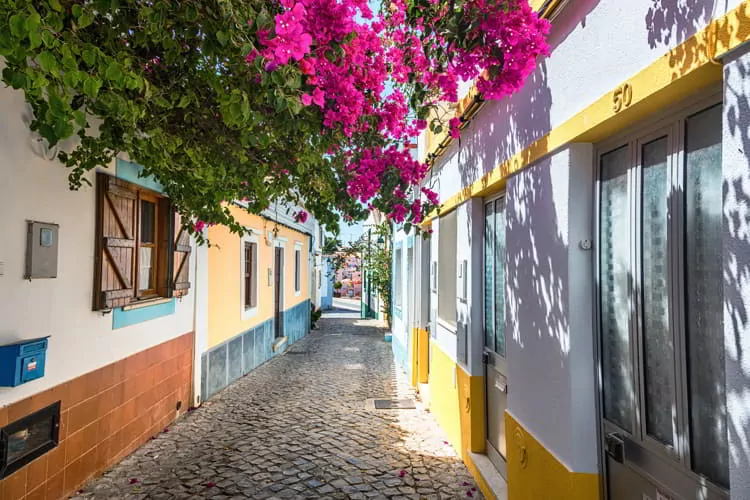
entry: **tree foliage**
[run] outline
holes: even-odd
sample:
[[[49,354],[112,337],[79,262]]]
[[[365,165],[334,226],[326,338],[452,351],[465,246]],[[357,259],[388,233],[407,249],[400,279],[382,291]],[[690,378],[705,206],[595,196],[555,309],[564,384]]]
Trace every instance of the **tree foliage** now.
[[[249,211],[257,214],[273,202],[299,203],[335,232],[341,212],[353,220],[364,218],[369,207],[379,209],[395,220],[417,222],[436,205],[434,192],[407,204],[427,169],[399,147],[427,125],[423,122],[435,100],[453,96],[459,78],[472,78],[484,70],[485,80],[504,83],[509,91],[519,86],[537,55],[547,49],[539,46],[539,34],[545,31],[523,0],[466,1],[414,0],[386,5],[382,17],[364,24],[357,17],[371,17],[365,0],[243,0],[175,1],[153,0],[0,0],[0,47],[5,64],[1,79],[11,87],[22,90],[35,115],[30,126],[52,145],[66,144],[58,158],[69,168],[69,185],[75,189],[87,182],[86,173],[122,153],[144,166],[144,175],[153,175],[186,219],[225,224],[235,231],[242,231],[229,212],[226,201],[245,200]],[[392,93],[385,92],[388,80],[397,87]],[[495,40],[476,34],[484,28]],[[418,15],[421,9],[433,19]]]

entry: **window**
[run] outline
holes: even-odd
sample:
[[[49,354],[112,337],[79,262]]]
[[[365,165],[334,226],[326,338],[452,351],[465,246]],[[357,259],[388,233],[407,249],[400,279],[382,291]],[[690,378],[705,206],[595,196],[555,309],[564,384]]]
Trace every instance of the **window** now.
[[[298,295],[300,293],[301,283],[301,249],[298,247],[295,251],[295,272],[294,276],[295,282],[295,291]]]
[[[457,211],[455,210],[439,219],[438,234],[438,318],[452,326],[456,326],[457,255]]]
[[[97,176],[97,206],[95,236],[95,266],[93,290],[93,310],[105,310],[129,305],[138,301],[163,297],[180,297],[187,294],[189,287],[189,256],[191,252],[189,234],[183,230],[180,216],[172,207],[168,199],[155,192],[100,172]]]
[[[604,418],[671,460],[676,467],[683,467],[724,488],[729,488],[724,356],[722,245],[721,105],[674,122],[656,132],[606,152],[599,157],[600,180],[599,237],[599,300]]]
[[[402,279],[402,271],[403,251],[400,243],[395,252],[395,256],[393,277],[394,289],[394,308],[400,311],[402,307],[402,298],[403,294]]]
[[[242,239],[242,256],[241,260],[242,278],[242,293],[243,309],[246,313],[257,307],[258,299],[258,242],[247,238]]]
[[[138,192],[138,206],[139,214],[137,218],[139,223],[137,247],[138,273],[137,288],[139,297],[155,296],[157,255],[159,248],[157,244],[157,197],[149,193]]]
[[[504,270],[505,244],[505,210],[504,199],[500,198],[489,202],[485,204],[484,269],[484,321],[485,347],[501,356],[505,357],[504,312]]]

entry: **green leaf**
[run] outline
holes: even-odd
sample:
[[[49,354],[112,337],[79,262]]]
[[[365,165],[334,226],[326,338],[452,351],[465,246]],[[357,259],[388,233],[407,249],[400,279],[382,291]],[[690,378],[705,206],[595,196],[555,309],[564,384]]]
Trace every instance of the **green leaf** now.
[[[83,12],[83,7],[79,4],[74,4],[71,9],[71,12],[76,19],[77,19],[81,16]]]
[[[38,12],[34,12],[28,16],[25,21],[24,26],[27,33],[31,33],[37,31],[41,23],[41,18]]]
[[[190,105],[191,100],[189,96],[187,95],[183,95],[180,99],[178,105],[179,108],[185,108]]]
[[[216,37],[218,41],[222,46],[226,46],[229,40],[229,37],[227,33],[223,31],[219,31],[216,33]]]
[[[42,35],[38,31],[34,31],[34,32],[29,33],[30,48],[35,49],[41,46],[42,44]]]
[[[108,66],[105,73],[105,78],[115,83],[120,87],[122,87],[124,80],[124,74],[121,67],[118,63],[113,61]]]
[[[10,26],[12,35],[18,38],[23,38],[26,34],[25,22],[25,18],[22,14],[18,13],[11,16],[10,21]]]
[[[97,97],[98,94],[103,82],[98,78],[88,76],[84,82],[83,88],[84,92],[88,97],[93,98]]]
[[[51,47],[53,46],[55,42],[55,38],[51,31],[45,30],[41,33],[42,40],[45,46],[47,47]]]
[[[52,52],[45,50],[38,57],[38,62],[42,70],[49,73],[57,71],[59,67],[56,59]]]
[[[80,126],[81,127],[86,127],[86,118],[85,113],[79,110],[77,110],[73,112],[73,113],[76,124]]]
[[[79,81],[79,72],[75,71],[66,71],[63,76],[63,81],[68,88],[74,88],[78,85]]]
[[[94,15],[90,13],[86,12],[81,15],[78,19],[78,28],[80,29],[84,29],[92,24],[94,20]]]
[[[82,58],[88,66],[92,67],[96,64],[97,53],[95,49],[85,49],[82,54]]]
[[[27,80],[26,76],[23,72],[16,71],[6,66],[2,72],[3,80],[14,89],[20,89],[26,86]]]
[[[48,2],[51,8],[56,11],[58,12],[62,12],[63,8],[59,0],[49,0]]]

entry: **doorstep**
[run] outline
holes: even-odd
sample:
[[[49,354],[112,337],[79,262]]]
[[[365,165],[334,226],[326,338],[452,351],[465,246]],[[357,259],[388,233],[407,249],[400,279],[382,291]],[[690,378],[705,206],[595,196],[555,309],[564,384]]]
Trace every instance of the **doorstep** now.
[[[284,351],[288,345],[288,336],[283,336],[285,337],[280,337],[275,339],[272,344],[272,351],[275,353],[279,353]]]
[[[481,477],[483,483],[489,488],[489,492],[483,490],[484,495],[497,500],[507,500],[508,496],[508,490],[507,483],[494,466],[487,455],[477,453],[469,452],[469,458],[477,472]]]

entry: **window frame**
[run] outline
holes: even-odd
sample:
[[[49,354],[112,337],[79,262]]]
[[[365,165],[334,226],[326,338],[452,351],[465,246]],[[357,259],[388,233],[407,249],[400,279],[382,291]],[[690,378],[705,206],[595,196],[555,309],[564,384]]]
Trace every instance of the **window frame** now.
[[[506,193],[503,191],[502,193],[482,199],[482,219],[483,223],[482,242],[482,319],[483,349],[490,352],[504,360],[507,359],[507,338],[505,338],[505,330],[503,329],[505,352],[500,354],[497,350],[497,303],[495,299],[496,295],[497,279],[497,271],[495,266],[497,262],[496,246],[497,240],[496,234],[497,222],[497,206],[499,201],[502,206],[503,214],[505,214],[507,209]],[[485,287],[487,257],[486,252],[486,242],[487,234],[486,230],[487,210],[490,205],[492,209],[493,227],[491,244],[492,250],[492,301],[493,341],[494,345],[491,349],[486,345],[487,335],[487,318],[486,311],[487,291]],[[504,289],[503,294],[502,321],[504,325],[505,319],[505,304],[507,300]],[[505,245],[507,254],[507,234],[505,234]],[[505,265],[505,254],[502,257],[502,264]],[[505,289],[505,281],[500,285]],[[505,269],[502,276],[505,277]]]
[[[602,435],[616,432],[624,434],[650,452],[662,458],[676,470],[700,482],[716,493],[726,495],[728,490],[693,470],[691,452],[690,404],[687,349],[688,334],[685,277],[686,229],[685,225],[686,209],[685,189],[686,179],[686,125],[689,118],[722,103],[720,91],[713,91],[697,99],[690,99],[676,106],[676,110],[644,121],[615,136],[595,145],[593,158],[594,178],[594,229],[596,254],[594,258],[594,325],[597,369],[601,377],[602,351],[602,324],[601,255],[598,249],[601,242],[601,230],[602,156],[627,145],[630,157],[627,172],[628,194],[628,270],[631,275],[628,287],[629,304],[628,325],[632,371],[629,378],[633,388],[633,419],[630,430],[623,428],[604,416],[603,386],[597,393],[597,403]],[[644,322],[643,257],[643,146],[667,135],[668,189],[677,190],[678,196],[669,196],[667,200],[667,258],[668,326],[674,354],[672,374],[677,422],[673,428],[673,447],[648,434],[647,424]]]
[[[134,294],[136,300],[145,300],[159,297],[158,290],[157,280],[160,273],[158,267],[163,260],[159,252],[160,248],[159,242],[160,238],[159,227],[159,219],[160,215],[159,204],[160,198],[165,198],[152,191],[145,190],[139,187],[136,193],[136,212],[135,216],[136,226],[135,250],[134,254],[135,262],[135,280]],[[151,277],[153,288],[140,289],[141,282],[140,265],[141,261],[140,248],[152,248],[152,254]],[[154,242],[145,243],[141,240],[142,236],[142,204],[144,201],[150,203],[154,206],[153,217],[153,234]]]
[[[295,296],[301,296],[301,290],[302,258],[302,242],[295,242],[295,265],[294,282],[294,286]]]
[[[256,230],[250,229],[251,233],[243,235],[240,242],[240,291],[241,289],[240,299],[241,317],[243,321],[257,315],[259,308],[260,285],[259,268],[259,252],[260,248],[258,235]],[[246,256],[246,249],[251,247],[255,244],[255,265],[251,272],[255,279],[255,284],[252,297],[255,299],[255,304],[248,306],[246,302],[247,287],[245,274],[247,265]],[[252,284],[252,275],[250,281]]]
[[[394,310],[400,314],[403,307],[403,288],[402,284],[403,278],[403,242],[399,241],[395,246],[394,251],[394,264],[393,281],[394,285],[393,302]]]
[[[436,320],[439,325],[455,334],[458,328],[458,271],[459,266],[458,261],[458,208],[440,216],[438,223],[438,240],[437,245],[438,249],[437,256],[437,289]],[[453,278],[454,282],[453,307],[453,319],[441,317],[441,301],[440,297],[442,288],[441,285],[440,277],[445,267],[441,261],[441,243],[444,237],[444,221],[449,217],[455,218],[455,232],[453,236]]]

